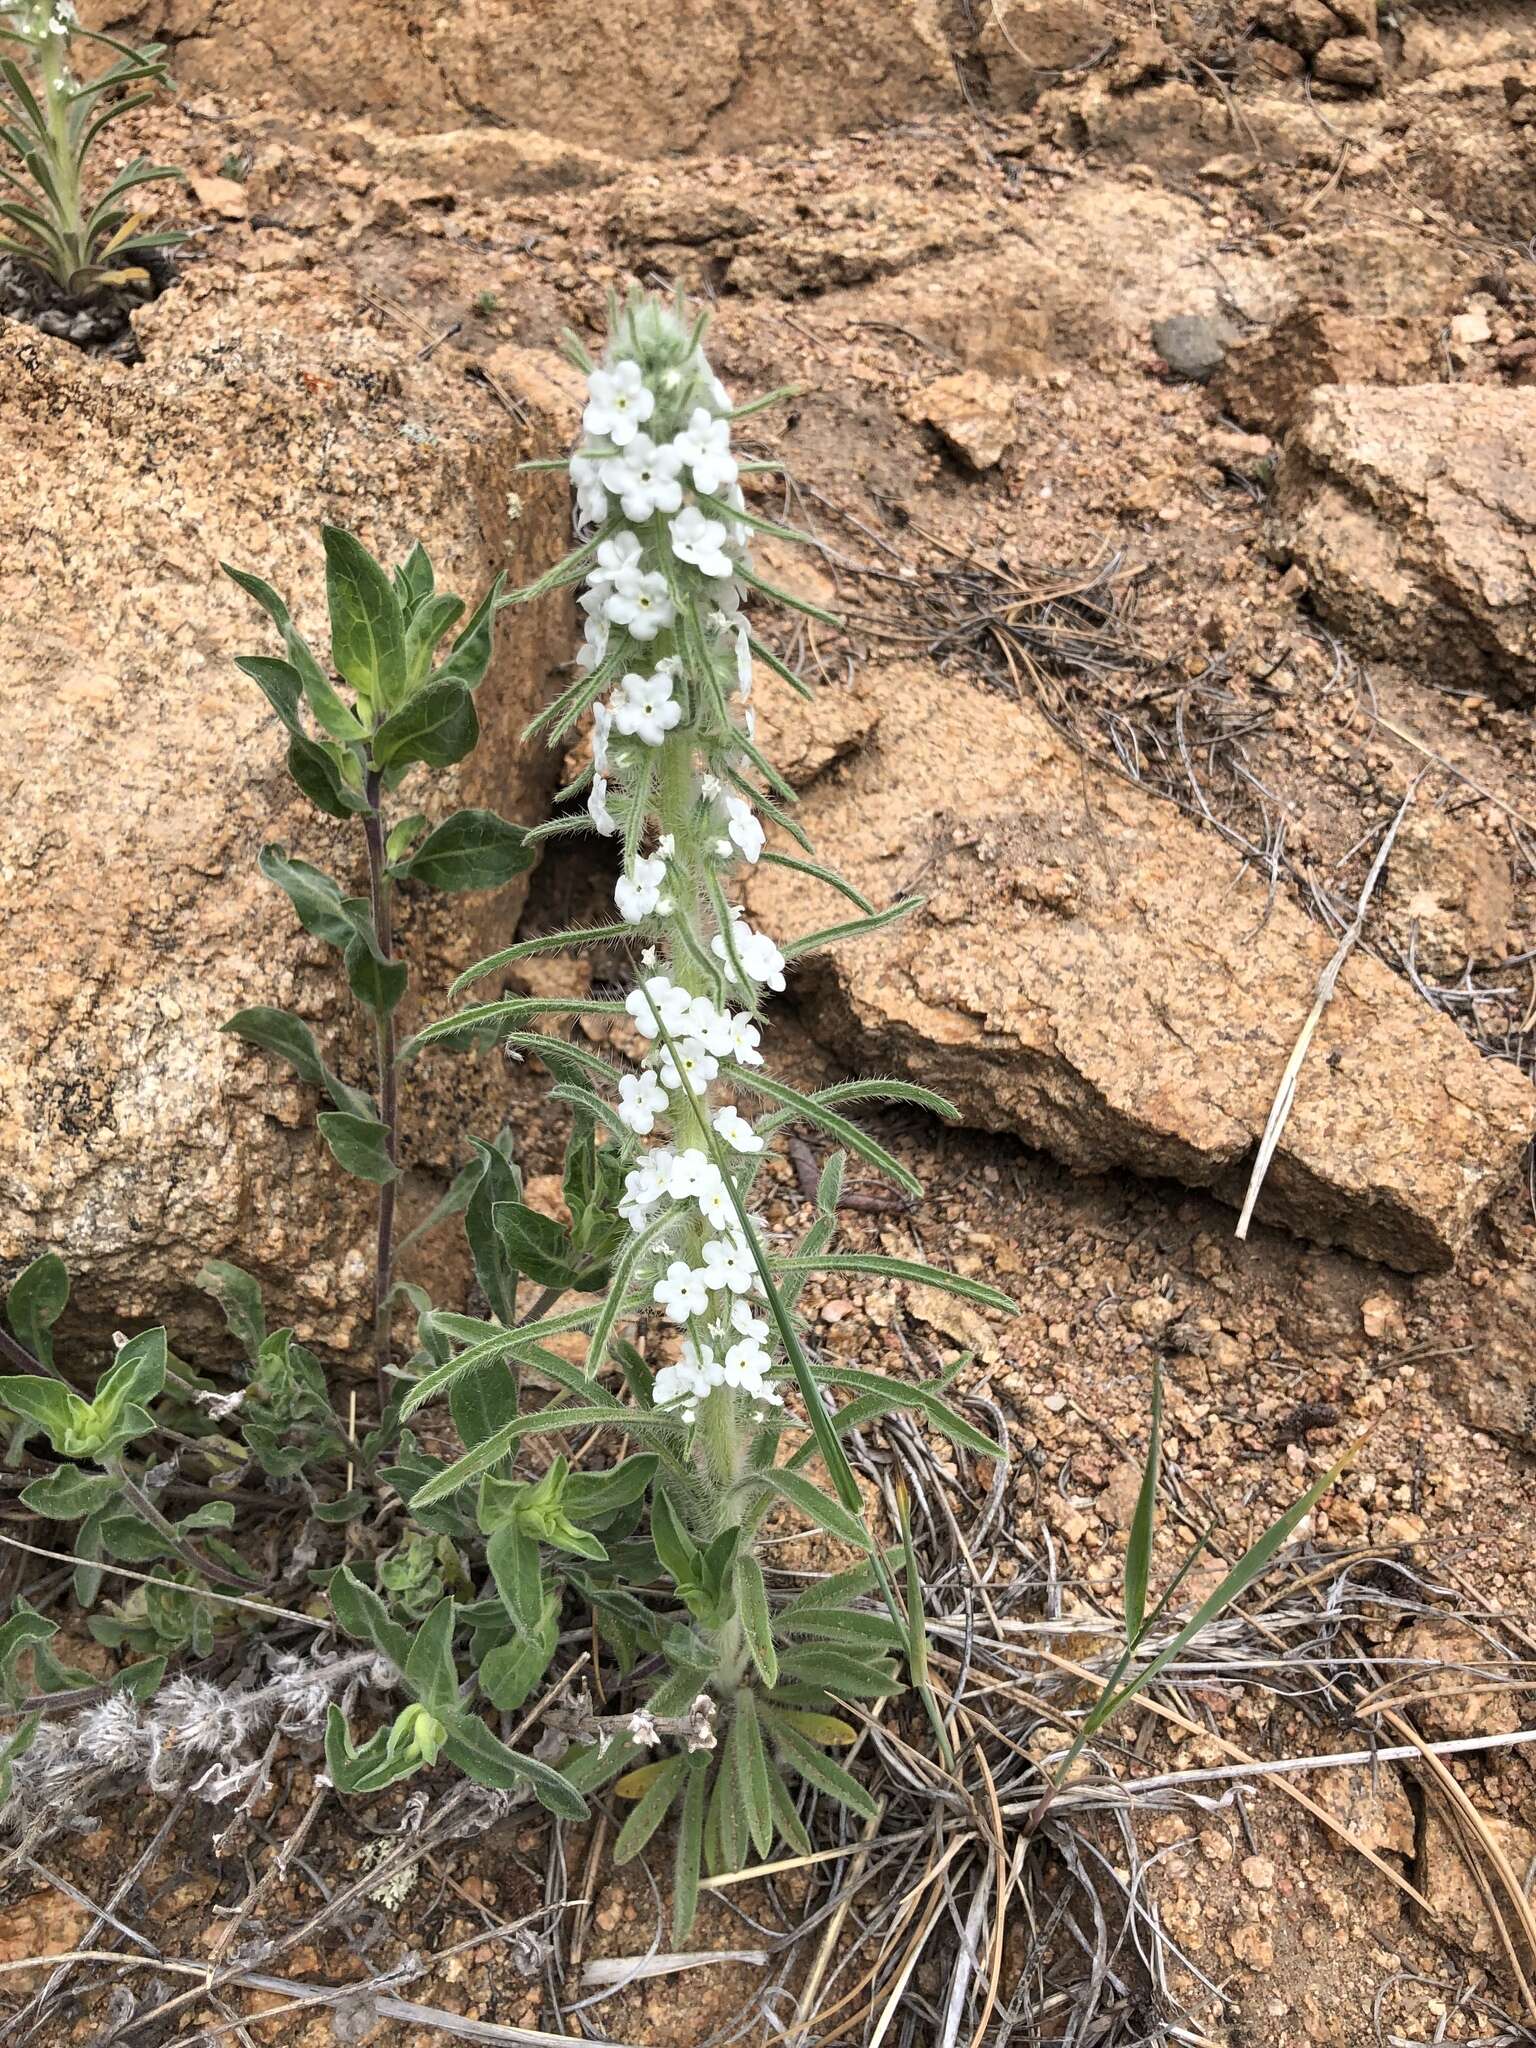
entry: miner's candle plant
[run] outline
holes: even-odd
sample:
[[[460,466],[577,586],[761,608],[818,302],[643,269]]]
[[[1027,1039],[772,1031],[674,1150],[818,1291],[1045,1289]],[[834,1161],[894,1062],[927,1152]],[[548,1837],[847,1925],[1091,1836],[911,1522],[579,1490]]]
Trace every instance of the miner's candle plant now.
[[[679,1806],[674,1930],[687,1932],[702,1869],[720,1873],[781,1839],[809,1846],[790,1786],[797,1779],[867,1815],[869,1794],[827,1751],[855,1737],[836,1701],[892,1695],[909,1630],[883,1554],[869,1535],[841,1436],[880,1413],[910,1407],[979,1456],[997,1450],[936,1391],[808,1356],[795,1305],[812,1272],[867,1273],[934,1284],[1006,1312],[1012,1304],[990,1287],[903,1259],[830,1250],[844,1157],[853,1151],[915,1196],[913,1176],[841,1111],[852,1100],[897,1098],[952,1116],[940,1097],[903,1081],[855,1081],[805,1096],[767,1071],[759,1021],[765,993],[783,989],[788,959],[874,929],[915,906],[880,911],[813,859],[789,812],[795,795],[756,746],[750,702],[755,659],[804,687],[753,634],[744,607],[753,596],[797,604],[756,575],[749,551],[754,529],[801,539],[747,508],[732,424],[757,407],[734,408],[680,311],[637,295],[615,313],[604,365],[575,352],[589,379],[583,442],[569,462],[577,497],[578,548],[521,598],[580,581],[585,636],[573,682],[535,725],[558,745],[591,710],[592,762],[564,797],[586,799],[574,825],[613,840],[620,852],[613,924],[513,946],[470,971],[466,984],[546,946],[632,941],[640,982],[623,1000],[502,999],[467,1009],[420,1034],[415,1047],[494,1030],[512,1048],[540,1052],[557,1078],[557,1094],[609,1131],[620,1150],[626,1232],[604,1300],[556,1320],[591,1332],[583,1376],[561,1375],[575,1403],[511,1416],[415,1494],[419,1514],[479,1483],[478,1519],[495,1546],[512,1529],[518,1570],[534,1577],[540,1536],[501,1474],[520,1437],[604,1425],[639,1441],[648,1507],[640,1584],[659,1574],[663,1600],[631,1646],[659,1650],[663,1672],[628,1732],[572,1759],[566,1775],[587,1791],[614,1777],[635,1804],[616,1846],[624,1860]],[[809,1232],[792,1251],[770,1251],[751,1211],[753,1189],[773,1131],[794,1118],[817,1124],[835,1141]],[[857,915],[784,945],[749,923],[729,894],[737,871],[762,859],[799,868],[850,899]],[[771,1599],[757,1549],[764,1516],[785,1502],[855,1554],[850,1568],[784,1605]],[[536,1360],[555,1321],[483,1339],[417,1383],[403,1405],[409,1415],[492,1357]],[[628,1069],[534,1028],[543,1015],[585,1012],[629,1020],[646,1049]],[[671,1753],[634,1767],[660,1724],[693,1702],[709,1726]],[[764,815],[802,851],[767,850]],[[603,1390],[610,1365],[621,1369],[627,1401]],[[818,1450],[833,1491],[808,1476]],[[625,1336],[649,1335],[649,1358]]]
[[[161,45],[137,48],[80,26],[71,0],[22,0],[0,10],[0,232],[0,250],[45,274],[69,298],[81,298],[106,287],[150,283],[142,258],[186,239],[173,231],[144,232],[130,195],[152,182],[183,177],[177,168],[136,157],[94,193],[86,171],[93,148],[113,121],[152,100],[167,78]],[[112,54],[94,77],[81,79],[71,66],[71,42],[75,36]]]

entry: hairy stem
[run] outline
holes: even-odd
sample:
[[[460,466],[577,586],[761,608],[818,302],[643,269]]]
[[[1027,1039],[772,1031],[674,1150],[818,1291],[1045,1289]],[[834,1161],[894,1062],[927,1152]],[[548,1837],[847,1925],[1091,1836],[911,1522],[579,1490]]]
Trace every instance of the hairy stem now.
[[[393,1281],[396,1181],[384,1182],[379,1189],[373,1303],[373,1357],[381,1416],[388,1403],[387,1371],[392,1325],[391,1293]],[[385,829],[381,798],[381,777],[370,770],[365,786],[370,808],[364,819],[369,869],[369,890],[374,930],[380,955],[387,960],[392,958],[390,887],[385,871]],[[386,1132],[386,1148],[391,1165],[399,1166],[399,1082],[395,1025],[392,1012],[379,1016],[376,1027],[380,1117]]]

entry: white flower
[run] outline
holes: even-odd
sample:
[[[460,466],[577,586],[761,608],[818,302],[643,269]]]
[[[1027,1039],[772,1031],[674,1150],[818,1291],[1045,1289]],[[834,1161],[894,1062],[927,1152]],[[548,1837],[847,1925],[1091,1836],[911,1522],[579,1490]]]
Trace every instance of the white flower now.
[[[620,828],[607,804],[608,782],[602,774],[594,776],[594,782],[587,801],[587,807],[595,828],[600,835],[606,837],[616,836]]]
[[[694,998],[689,1008],[687,1023],[688,1035],[697,1040],[716,1059],[729,1057],[733,1049],[730,1018],[717,1010],[709,998],[703,995]]]
[[[733,1231],[739,1228],[735,1208],[723,1179],[716,1169],[716,1180],[695,1195],[701,1213],[712,1228],[722,1231]]]
[[[762,1033],[747,1013],[738,1012],[728,1014],[728,1025],[730,1036],[729,1054],[739,1065],[754,1067],[763,1065],[763,1058],[758,1049]]]
[[[738,1386],[755,1395],[762,1394],[764,1378],[771,1368],[771,1357],[765,1349],[751,1339],[742,1339],[727,1351],[724,1364],[725,1384],[732,1386]]]
[[[599,590],[587,592],[579,601],[586,614],[583,623],[583,645],[576,655],[576,664],[579,668],[590,671],[600,663],[606,653],[611,631],[608,621],[602,615],[603,593]]]
[[[677,1044],[675,1053],[666,1049],[660,1055],[659,1072],[662,1085],[673,1093],[686,1085],[695,1096],[718,1075],[718,1062],[697,1039],[687,1039]]]
[[[731,1239],[713,1239],[703,1246],[703,1276],[712,1292],[726,1291],[738,1295],[747,1293],[752,1287],[755,1277],[755,1269],[749,1253],[743,1245]]]
[[[636,433],[622,454],[602,461],[600,472],[602,486],[619,497],[624,516],[642,522],[657,512],[676,513],[682,501],[682,486],[678,480],[683,458],[670,446],[659,448],[644,433]]]
[[[763,1151],[765,1141],[733,1105],[725,1105],[716,1112],[712,1120],[715,1130],[734,1151],[747,1154]]]
[[[570,457],[570,475],[576,494],[578,528],[601,524],[608,515],[607,497],[600,480],[600,463],[591,456],[578,452]]]
[[[652,1073],[643,1072],[639,1074],[624,1074],[619,1081],[619,1118],[628,1128],[642,1136],[648,1135],[654,1127],[656,1115],[666,1112],[668,1105],[667,1096]]]
[[[666,579],[660,572],[643,573],[629,568],[617,576],[604,606],[604,614],[610,622],[625,627],[637,640],[648,641],[674,621],[675,609],[668,593]]]
[[[705,773],[699,779],[699,791],[702,797],[711,801],[720,793],[722,786],[718,777],[710,773]]]
[[[687,429],[677,435],[671,445],[690,469],[695,489],[710,495],[737,481],[739,469],[730,451],[730,426],[727,420],[713,418],[705,408],[699,407],[692,412]]]
[[[708,1303],[708,1289],[702,1274],[694,1272],[684,1260],[674,1260],[669,1264],[666,1275],[654,1284],[653,1300],[661,1307],[668,1318],[677,1323],[686,1323],[691,1316],[703,1313]]]
[[[654,747],[661,744],[667,732],[677,726],[682,716],[682,707],[672,698],[673,677],[659,668],[650,677],[628,672],[622,679],[621,692],[613,702],[613,723],[619,732]]]
[[[718,376],[710,372],[708,378],[708,386],[712,402],[721,413],[729,413],[732,409],[732,402],[726,388]]]
[[[678,558],[696,567],[709,577],[731,577],[735,564],[723,548],[728,535],[724,523],[706,517],[697,506],[690,506],[669,521],[669,531],[674,551]]]
[[[596,564],[587,576],[588,583],[595,588],[614,583],[627,571],[639,572],[643,554],[642,542],[634,533],[624,530],[599,543],[596,553]]]
[[[728,794],[725,798],[725,805],[729,821],[728,836],[749,863],[756,863],[765,843],[765,831],[750,804],[739,796]]]
[[[690,1027],[693,1014],[693,1000],[685,989],[675,986],[665,975],[656,975],[647,979],[642,988],[631,991],[625,1000],[625,1006],[641,1035],[648,1039],[658,1035],[658,1017],[673,1036]]]
[[[750,1303],[738,1297],[731,1305],[730,1325],[739,1335],[749,1338],[760,1344],[765,1344],[768,1336],[768,1324],[766,1318],[755,1313]]]
[[[583,426],[590,435],[607,437],[618,447],[626,447],[655,410],[655,395],[645,386],[639,364],[624,360],[610,371],[594,370],[589,379],[589,401],[583,413]]]
[[[667,1170],[671,1156],[669,1149],[659,1146],[643,1157],[635,1167],[627,1171],[625,1177],[625,1200],[648,1209],[663,1197],[667,1190]]]
[[[732,930],[735,951],[743,969],[751,979],[779,991],[785,988],[785,958],[770,938],[753,929],[739,912],[733,911]],[[728,976],[735,978],[735,969],[731,964],[723,935],[717,932],[712,940],[712,950],[725,966]]]
[[[613,722],[612,714],[606,704],[596,701],[592,707],[592,750],[594,769],[599,776],[605,774],[608,766],[608,748]],[[603,631],[605,641],[607,636],[607,628],[604,624]]]
[[[615,884],[615,901],[623,919],[635,924],[654,913],[667,914],[672,908],[671,899],[661,895],[666,879],[666,866],[662,860],[642,858],[636,861],[631,872],[620,876]]]
[[[674,1157],[670,1164],[667,1179],[667,1192],[675,1199],[695,1198],[721,1187],[720,1171],[701,1149],[690,1147]]]
[[[745,704],[750,697],[753,683],[753,665],[749,630],[744,622],[738,622],[734,630],[737,678],[736,698]]]

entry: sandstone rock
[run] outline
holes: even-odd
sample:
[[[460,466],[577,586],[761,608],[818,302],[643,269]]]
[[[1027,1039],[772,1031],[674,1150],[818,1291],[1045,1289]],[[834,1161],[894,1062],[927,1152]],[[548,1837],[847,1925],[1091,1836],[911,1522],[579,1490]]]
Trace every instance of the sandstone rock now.
[[[1392,1636],[1387,1652],[1396,1696],[1412,1701],[1411,1717],[1423,1736],[1432,1741],[1514,1733],[1522,1724],[1522,1692],[1499,1680],[1515,1675],[1507,1661],[1469,1626],[1446,1618],[1436,1617],[1409,1622]]]
[[[1217,404],[1243,424],[1277,436],[1285,432],[1311,392],[1324,385],[1353,384],[1400,385],[1434,381],[1440,366],[1436,324],[1428,320],[1361,316],[1307,300],[1262,333],[1235,342],[1212,382]]]
[[[1380,48],[1374,38],[1362,36],[1337,37],[1325,44],[1313,60],[1314,76],[1320,81],[1351,89],[1369,90],[1379,85],[1382,75],[1382,58]]]
[[[1013,390],[980,371],[970,370],[935,380],[918,391],[905,408],[908,418],[933,427],[947,445],[975,473],[997,466],[1013,437]]]
[[[1482,1888],[1468,1866],[1459,1837],[1437,1807],[1431,1807],[1425,1817],[1414,1881],[1429,1903],[1428,1923],[1441,1938],[1447,1938],[1472,1955],[1506,1962],[1507,1952]],[[1516,1874],[1522,1882],[1536,1852],[1536,1834],[1517,1823],[1495,1815],[1484,1815],[1484,1823]],[[1489,1881],[1506,1922],[1513,1914],[1507,1895],[1489,1871]],[[1486,1861],[1479,1855],[1479,1866],[1486,1871]]]
[[[1394,391],[1345,386],[1315,392],[1288,438],[1271,504],[1272,536],[1277,546],[1303,564],[1323,615],[1372,653],[1403,661],[1431,678],[1445,672],[1463,687],[1497,686],[1522,701],[1536,690],[1536,391],[1464,386],[1416,386]]]
[[[975,52],[984,65],[992,102],[1000,108],[1029,106],[1038,92],[1042,73],[1061,71],[1082,63],[1104,49],[1114,38],[1103,0],[990,0],[983,15]]]
[[[1434,980],[1449,981],[1458,978],[1469,961],[1492,962],[1507,953],[1509,928],[1514,916],[1514,897],[1508,857],[1480,831],[1474,815],[1415,807],[1406,817],[1394,843],[1381,903],[1405,952],[1411,944],[1419,971]]]
[[[248,0],[231,8],[218,0],[86,0],[81,12],[88,27],[174,42],[177,88],[186,93],[213,90],[252,102],[267,94],[287,103],[358,116],[410,133],[475,125],[482,134],[534,125],[565,142],[639,158],[670,155],[707,139],[725,149],[782,137],[806,137],[961,106],[939,0],[818,0],[791,8],[765,0],[722,9],[709,0],[674,0],[659,10],[636,0],[564,0],[555,31],[547,0],[464,0],[403,15],[395,0],[353,0],[344,8],[316,8],[301,0]]]
[[[1328,41],[1342,32],[1343,24],[1337,12],[1323,0],[1263,0],[1258,13],[1256,25],[1266,33],[1311,57]]]
[[[231,665],[235,653],[271,648],[259,614],[216,567],[221,556],[259,572],[291,600],[301,625],[323,645],[324,583],[317,522],[334,518],[389,555],[421,536],[448,588],[477,592],[498,569],[545,565],[561,545],[567,517],[562,486],[515,474],[519,458],[550,449],[472,386],[357,319],[356,300],[307,277],[300,306],[271,279],[182,287],[149,309],[146,366],[129,373],[0,322],[0,436],[11,455],[0,514],[1,709],[8,788],[0,840],[0,1274],[51,1247],[71,1266],[82,1335],[165,1315],[182,1335],[202,1302],[191,1278],[210,1254],[248,1266],[313,1340],[340,1345],[352,1336],[372,1206],[367,1190],[336,1172],[312,1134],[314,1102],[285,1069],[218,1032],[240,1006],[273,1003],[303,1014],[348,1079],[372,1080],[327,956],[253,865],[261,843],[276,839],[356,882],[358,852],[349,836],[292,795],[269,708]],[[566,630],[557,608],[504,615],[495,662],[478,699],[485,736],[479,754],[423,805],[484,804],[516,818],[542,815],[552,764],[518,743]],[[440,1014],[453,971],[506,938],[522,896],[517,887],[499,896],[416,897],[401,907],[408,951],[422,964],[414,1015]],[[459,1130],[497,1124],[498,1067],[422,1061],[405,1091],[412,1149],[446,1173]]]
[[[812,1030],[853,1062],[923,1078],[955,1100],[971,1124],[1014,1133],[1080,1169],[1124,1166],[1240,1197],[1255,1146],[1333,940],[1284,903],[1266,915],[1263,879],[1237,880],[1229,851],[1164,804],[1116,780],[1089,777],[1039,714],[911,663],[868,677],[882,710],[871,744],[809,789],[798,819],[855,884],[881,903],[918,891],[927,908],[900,924],[805,963],[801,985]],[[1536,1091],[1512,1069],[1481,1060],[1455,1027],[1376,961],[1356,956],[1322,1022],[1260,1204],[1260,1215],[1406,1268],[1447,1263],[1491,1193],[1514,1171],[1536,1116]],[[819,885],[781,869],[761,869],[750,884],[750,913],[781,936],[813,930],[841,914]]]
[[[1311,1797],[1331,1814],[1364,1847],[1378,1854],[1389,1853],[1408,1859],[1415,1854],[1417,1832],[1414,1811],[1399,1774],[1389,1766],[1354,1766],[1309,1773],[1304,1786]]]

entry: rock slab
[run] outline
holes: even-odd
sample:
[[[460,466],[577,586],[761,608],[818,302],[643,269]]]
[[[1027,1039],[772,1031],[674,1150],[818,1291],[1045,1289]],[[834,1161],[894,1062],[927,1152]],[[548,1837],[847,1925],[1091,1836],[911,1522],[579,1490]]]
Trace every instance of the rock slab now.
[[[314,1098],[279,1065],[218,1031],[236,1008],[270,1002],[303,1014],[346,1078],[372,1086],[369,1057],[327,951],[300,932],[287,901],[255,871],[261,843],[275,839],[358,885],[356,839],[294,796],[275,719],[231,657],[273,647],[264,619],[217,568],[221,556],[261,574],[285,595],[316,645],[325,645],[321,519],[347,524],[387,558],[422,537],[445,586],[473,598],[503,566],[518,576],[558,555],[567,517],[561,480],[517,476],[520,457],[551,451],[468,385],[358,321],[354,301],[254,277],[217,290],[185,285],[149,311],[147,364],[131,370],[91,361],[66,345],[0,322],[0,441],[10,457],[0,508],[0,783],[0,1284],[45,1247],[60,1252],[74,1273],[76,1326],[83,1337],[167,1316],[182,1335],[206,1308],[191,1280],[209,1255],[246,1265],[271,1289],[275,1313],[325,1344],[355,1335],[372,1193],[334,1169],[313,1132]],[[431,791],[402,784],[396,813],[482,803],[516,819],[542,816],[553,764],[517,738],[566,645],[559,606],[502,616],[496,659],[478,698],[485,736],[479,754]],[[406,947],[421,966],[415,1015],[441,1013],[453,972],[507,938],[522,898],[520,886],[494,896],[414,897],[401,905]],[[406,1091],[412,1143],[447,1173],[460,1127],[494,1135],[499,1068],[479,1075],[452,1062],[421,1062]]]
[[[1409,664],[1430,679],[1528,702],[1536,693],[1536,390],[1435,384],[1389,389],[1344,385],[1316,391],[1295,422],[1277,472],[1270,516],[1273,544],[1306,568],[1317,605],[1329,620],[1368,651]]]
[[[800,982],[812,1030],[855,1064],[919,1079],[953,1098],[968,1124],[1014,1134],[1081,1170],[1127,1167],[1241,1199],[1260,1133],[1334,941],[1287,902],[1268,903],[1264,879],[1236,874],[1230,850],[1161,801],[1083,766],[1036,711],[916,664],[895,664],[865,678],[881,713],[867,745],[809,788],[797,815],[821,853],[878,904],[919,893],[926,906],[906,921],[803,962]],[[1260,1218],[1408,1269],[1447,1265],[1491,1195],[1514,1171],[1536,1121],[1536,1090],[1511,1067],[1482,1060],[1457,1030],[1377,961],[1355,955],[1319,1028],[1258,1211]],[[783,868],[762,867],[750,883],[750,914],[777,936],[799,935],[847,916],[821,885]]]

